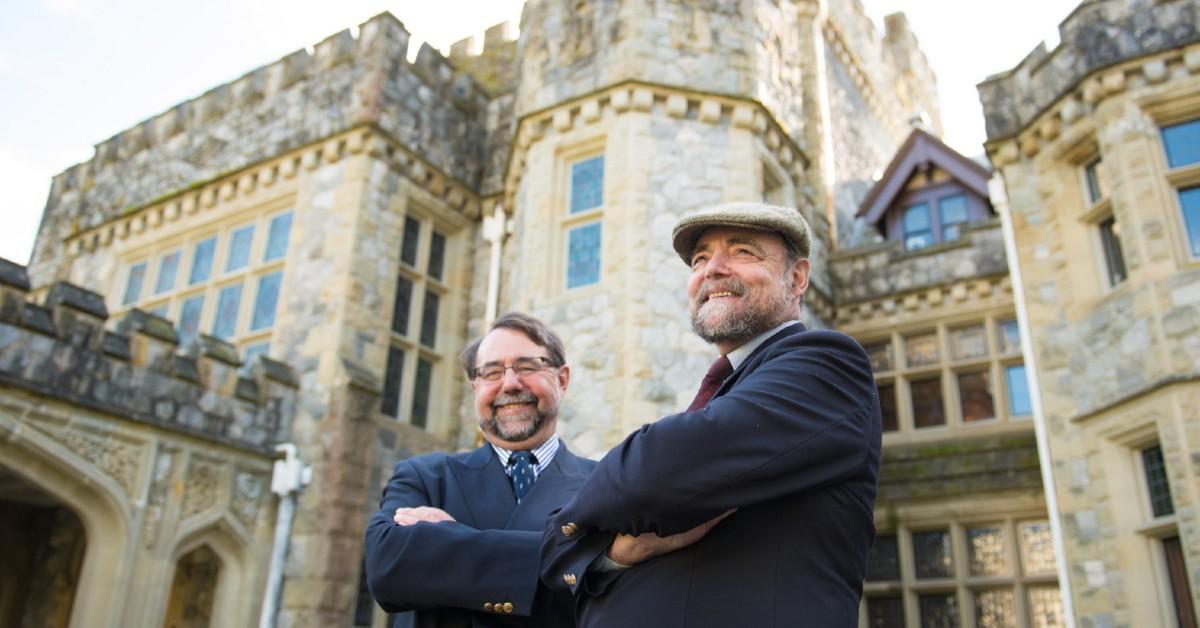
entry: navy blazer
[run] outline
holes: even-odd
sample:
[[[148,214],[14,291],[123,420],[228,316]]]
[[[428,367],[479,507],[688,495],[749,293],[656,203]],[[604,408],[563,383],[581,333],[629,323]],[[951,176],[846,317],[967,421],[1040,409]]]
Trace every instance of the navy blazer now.
[[[874,538],[873,512],[881,450],[881,418],[873,377],[865,351],[847,335],[828,331],[807,331],[799,323],[780,331],[755,350],[726,381],[704,409],[669,416],[635,431],[604,457],[573,499],[547,522],[542,551],[543,583],[576,595],[578,624],[583,627],[623,628],[776,627],[855,627],[869,548]],[[732,508],[739,509],[692,546],[648,560],[629,569],[606,573],[588,572],[588,565],[607,549],[616,533],[670,535],[688,530]]]
[[[564,504],[579,487],[596,462],[575,456],[562,443],[550,464],[543,470],[521,504],[517,506],[511,485],[491,445],[458,454],[435,453],[400,461],[384,492],[379,511],[371,517],[366,533],[365,564],[369,588],[380,605],[389,612],[414,611],[400,615],[395,626],[449,627],[522,626],[573,626],[568,594],[552,594],[538,583],[538,555],[542,532],[548,513]],[[391,518],[398,507],[434,506],[448,512],[456,521],[398,526]],[[503,609],[508,602],[512,611],[496,610],[496,603]]]

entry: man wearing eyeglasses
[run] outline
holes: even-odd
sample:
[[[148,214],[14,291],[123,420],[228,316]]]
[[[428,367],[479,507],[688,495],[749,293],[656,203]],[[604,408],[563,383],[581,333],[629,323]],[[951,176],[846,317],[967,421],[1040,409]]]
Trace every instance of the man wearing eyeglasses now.
[[[401,612],[394,625],[420,627],[557,627],[574,625],[570,595],[550,592],[538,583],[538,553],[547,513],[563,505],[596,464],[569,452],[556,434],[558,407],[571,377],[561,341],[554,331],[537,319],[517,312],[500,316],[485,336],[468,345],[460,357],[474,394],[475,408],[485,445],[471,452],[417,456],[398,463],[384,493],[380,509],[372,518],[367,528],[365,558],[368,585],[375,599],[389,612]]]

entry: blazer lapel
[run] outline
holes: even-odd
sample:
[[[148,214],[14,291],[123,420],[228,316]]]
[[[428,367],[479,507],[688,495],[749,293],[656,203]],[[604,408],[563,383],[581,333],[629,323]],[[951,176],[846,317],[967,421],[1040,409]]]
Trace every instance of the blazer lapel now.
[[[579,459],[560,442],[560,447],[551,463],[538,477],[530,491],[516,508],[506,527],[510,529],[543,530],[548,513],[566,504],[578,490],[586,478],[579,464]]]
[[[715,394],[714,398],[722,395],[730,388],[748,371],[756,368],[758,360],[768,347],[780,340],[791,335],[804,332],[807,328],[801,323],[796,323],[781,330],[759,345],[725,381]]]
[[[450,459],[450,470],[458,483],[466,507],[472,514],[474,527],[478,529],[504,529],[516,508],[516,504],[511,485],[494,452],[486,444],[463,459]]]

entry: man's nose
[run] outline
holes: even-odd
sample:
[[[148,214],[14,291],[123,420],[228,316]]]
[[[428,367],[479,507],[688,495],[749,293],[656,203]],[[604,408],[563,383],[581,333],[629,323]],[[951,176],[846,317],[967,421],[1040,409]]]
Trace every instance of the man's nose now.
[[[706,261],[704,271],[705,277],[718,277],[728,275],[729,271],[727,263],[729,258],[722,252],[718,251],[713,253],[710,258]]]
[[[509,368],[504,371],[501,381],[502,390],[506,391],[523,389],[524,385],[515,368]]]

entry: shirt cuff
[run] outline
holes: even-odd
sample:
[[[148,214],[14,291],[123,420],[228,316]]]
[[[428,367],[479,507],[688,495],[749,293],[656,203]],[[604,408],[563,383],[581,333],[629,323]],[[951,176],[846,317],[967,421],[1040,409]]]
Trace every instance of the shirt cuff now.
[[[614,560],[607,556],[607,552],[602,553],[589,565],[588,570],[604,573],[627,569],[631,566],[626,565]]]

